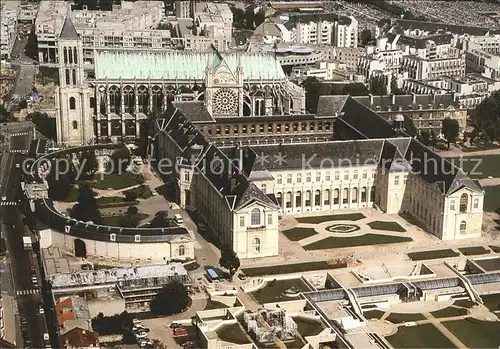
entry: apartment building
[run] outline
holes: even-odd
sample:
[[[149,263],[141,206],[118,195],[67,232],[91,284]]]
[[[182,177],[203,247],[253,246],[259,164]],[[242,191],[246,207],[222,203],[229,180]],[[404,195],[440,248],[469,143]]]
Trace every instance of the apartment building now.
[[[453,119],[458,121],[461,133],[466,129],[467,108],[455,99],[456,95],[451,93],[443,94],[413,94],[405,95],[396,95],[376,96],[372,95],[366,96],[354,96],[353,99],[371,109],[388,121],[393,120],[397,114],[401,114],[412,119],[417,130],[429,132],[433,131],[438,136],[442,130],[442,121],[447,118]]]
[[[465,76],[465,54],[459,54],[458,56],[446,58],[428,59],[423,58],[413,55],[407,55],[402,57],[401,64],[401,72],[408,72],[408,77],[412,79],[421,80],[439,77],[445,75],[455,77]]]
[[[233,14],[228,4],[223,3],[201,2],[196,2],[195,4],[194,23],[197,28],[197,34],[201,35],[201,32],[205,32],[205,36],[214,38],[217,37],[222,37],[227,40],[230,41],[232,37]]]
[[[193,5],[192,7],[193,2],[191,1],[175,1],[175,14],[177,18],[192,18],[193,14]]]
[[[164,5],[162,1],[123,1],[120,6],[115,5],[114,11],[102,11],[85,9],[74,11],[70,11],[69,7],[56,0],[47,0],[41,2],[40,8],[35,23],[38,42],[39,62],[42,64],[46,63],[50,64],[59,62],[57,47],[57,41],[62,30],[68,12],[77,33],[82,39],[84,47],[84,63],[92,65],[94,61],[93,54],[96,49],[109,48],[136,50],[150,49],[155,50],[161,50],[171,47],[171,36],[169,30],[155,30],[164,16]]]
[[[456,78],[444,76],[439,78],[431,79],[420,81],[412,79],[405,79],[402,85],[402,89],[408,93],[425,94],[439,94],[454,93],[456,101],[461,105],[469,109],[473,109],[487,97],[491,95],[492,92],[500,89],[500,81],[488,78],[476,73],[471,73],[463,77]]]
[[[333,13],[324,13],[320,14],[304,14],[284,17],[283,27],[292,34],[281,35],[289,37],[296,43],[320,45],[330,45],[338,47],[357,47],[358,24],[357,20],[353,17],[340,16]]]
[[[362,57],[365,53],[365,48],[357,47],[336,47],[335,52],[334,59],[346,64],[346,69],[349,71],[356,71],[358,63],[358,58]]]
[[[2,7],[0,13],[1,20],[0,33],[0,56],[2,59],[11,58],[11,54],[17,35],[17,30],[16,30],[18,18],[19,10],[18,8],[11,6],[6,6],[4,2],[2,2]]]
[[[467,72],[475,72],[492,79],[500,79],[500,55],[492,53],[477,49],[471,49],[465,52]]]
[[[400,72],[403,55],[402,51],[397,49],[389,50],[382,50],[372,51],[371,48],[367,48],[365,55],[358,58],[357,67],[357,73],[363,75],[367,80],[378,73],[397,74]]]

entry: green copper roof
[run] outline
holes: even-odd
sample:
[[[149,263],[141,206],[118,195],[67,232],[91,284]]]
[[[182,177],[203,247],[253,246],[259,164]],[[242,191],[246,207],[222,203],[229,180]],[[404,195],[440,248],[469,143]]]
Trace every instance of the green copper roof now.
[[[108,51],[96,51],[95,58],[95,76],[97,80],[107,79],[111,80],[124,79],[147,79],[182,80],[189,79],[201,81],[205,79],[205,71],[208,62],[212,67],[219,59],[217,52],[188,52],[176,51],[150,52],[130,51],[126,52]],[[231,53],[221,53],[220,55],[235,74],[241,59],[245,80],[281,80],[285,79],[285,75],[280,64],[274,56],[269,54]]]

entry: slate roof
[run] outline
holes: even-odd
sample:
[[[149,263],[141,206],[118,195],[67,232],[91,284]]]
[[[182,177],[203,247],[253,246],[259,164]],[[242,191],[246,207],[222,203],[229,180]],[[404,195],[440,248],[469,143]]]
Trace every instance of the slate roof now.
[[[44,198],[35,201],[36,212],[39,219],[48,226],[59,231],[65,231],[66,226],[70,226],[68,234],[77,237],[100,241],[110,241],[110,234],[116,234],[116,242],[122,242],[135,243],[135,235],[141,235],[140,242],[165,242],[174,241],[183,238],[192,239],[187,229],[183,227],[149,228],[129,228],[105,226],[82,222],[76,220],[67,216],[64,216],[57,211],[52,201],[48,199]]]
[[[273,202],[258,188],[247,177],[244,170],[240,170],[235,153],[230,149],[220,149],[213,145],[209,144],[204,136],[183,113],[180,108],[176,108],[176,105],[170,104],[160,120],[158,118],[158,126],[162,132],[166,133],[177,145],[181,152],[181,160],[184,164],[195,166],[200,174],[206,177],[215,189],[226,202],[231,210],[239,210],[251,201],[256,200],[266,205],[274,206]]]
[[[319,143],[294,143],[283,145],[278,144],[262,145],[256,145],[250,146],[251,150],[256,154],[256,157],[247,161],[251,161],[251,166],[245,164],[245,167],[251,167],[253,171],[254,166],[263,166],[269,170],[294,169],[307,168],[309,165],[311,168],[330,167],[335,168],[356,166],[366,164],[378,164],[384,142],[384,140],[376,140],[367,139],[361,140],[332,141]]]
[[[377,112],[387,112],[390,106],[391,112],[398,111],[400,107],[402,111],[414,110],[418,110],[421,104],[423,110],[430,109],[439,109],[443,108],[445,109],[451,106],[458,108],[459,106],[458,102],[454,100],[453,94],[425,94],[423,95],[415,95],[415,104],[413,101],[413,95],[398,95],[372,96],[372,101],[370,100],[370,96],[354,96],[353,99],[367,107]],[[321,96],[324,97],[331,97],[329,96]],[[392,98],[393,98],[394,96],[394,104]],[[378,106],[381,109],[377,109]]]
[[[394,159],[385,169],[394,169],[392,164],[396,164],[397,168],[401,166],[407,166],[402,161],[403,157],[411,167],[413,173],[417,174],[427,182],[431,184],[435,184],[443,194],[448,195],[457,190],[463,187],[467,187],[477,192],[483,192],[482,188],[477,182],[470,179],[462,170],[455,166],[447,159],[440,156],[415,139],[406,137],[400,138],[395,137],[391,124],[381,117],[376,113],[349,96],[338,119],[342,123],[356,132],[357,134],[366,139],[374,139],[387,138],[382,151],[381,158]]]
[[[418,37],[414,37],[400,34],[397,40],[396,44],[401,44],[408,45],[411,47],[418,49],[425,49],[427,41],[433,41],[437,45],[447,44],[452,42],[453,35],[449,34],[441,33],[439,34],[435,34],[420,38]],[[394,42],[398,34],[391,33],[387,33],[386,35],[390,42]]]
[[[324,95],[319,97],[317,108],[317,116],[335,116],[342,108],[344,104],[348,97],[347,95],[342,96],[340,95]]]
[[[449,32],[457,34],[467,34],[477,36],[483,36],[489,32],[490,34],[500,33],[500,30],[492,30],[483,27],[469,26],[452,25],[447,23],[427,22],[421,21],[400,19],[396,19],[395,24],[405,29],[421,29],[427,31],[436,32],[441,30],[445,32]]]
[[[350,96],[349,95],[339,115],[338,120],[349,126],[365,138],[374,139],[391,138],[395,136],[391,125],[383,118],[374,112],[369,108],[359,103]]]
[[[179,101],[171,103],[182,112],[187,118],[194,123],[205,122],[215,122],[214,118],[210,114],[206,108],[204,101]]]
[[[67,14],[66,15],[64,23],[59,36],[59,39],[74,40],[78,40],[79,36],[77,32],[71,19],[70,12],[72,10],[68,10]]]

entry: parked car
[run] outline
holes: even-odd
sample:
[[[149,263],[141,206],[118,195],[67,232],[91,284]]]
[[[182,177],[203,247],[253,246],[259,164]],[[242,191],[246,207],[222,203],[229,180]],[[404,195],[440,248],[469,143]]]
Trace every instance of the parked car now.
[[[170,326],[171,329],[180,328],[182,328],[182,325],[178,323],[173,322]]]
[[[44,341],[49,341],[50,338],[48,333],[44,333],[43,336]]]
[[[173,332],[174,336],[184,336],[188,334],[188,331],[184,328],[175,328]]]
[[[144,330],[143,332],[138,332],[134,333],[135,337],[138,338],[142,338],[147,337],[147,334]]]
[[[29,268],[30,272],[35,272],[35,266],[34,265],[30,265]]]
[[[44,314],[44,310],[43,305],[40,305],[39,308],[39,314]]]
[[[134,318],[132,321],[134,325],[140,324],[141,323],[139,319]]]

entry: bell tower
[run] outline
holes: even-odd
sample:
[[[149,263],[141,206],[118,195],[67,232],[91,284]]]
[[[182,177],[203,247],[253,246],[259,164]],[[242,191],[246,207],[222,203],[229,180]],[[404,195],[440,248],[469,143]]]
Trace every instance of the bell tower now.
[[[56,122],[58,143],[65,145],[78,145],[90,142],[93,137],[93,113],[90,107],[90,92],[86,84],[83,63],[83,44],[74,26],[70,16],[70,11],[69,7],[57,44],[57,50],[59,66],[59,86],[56,91]]]

